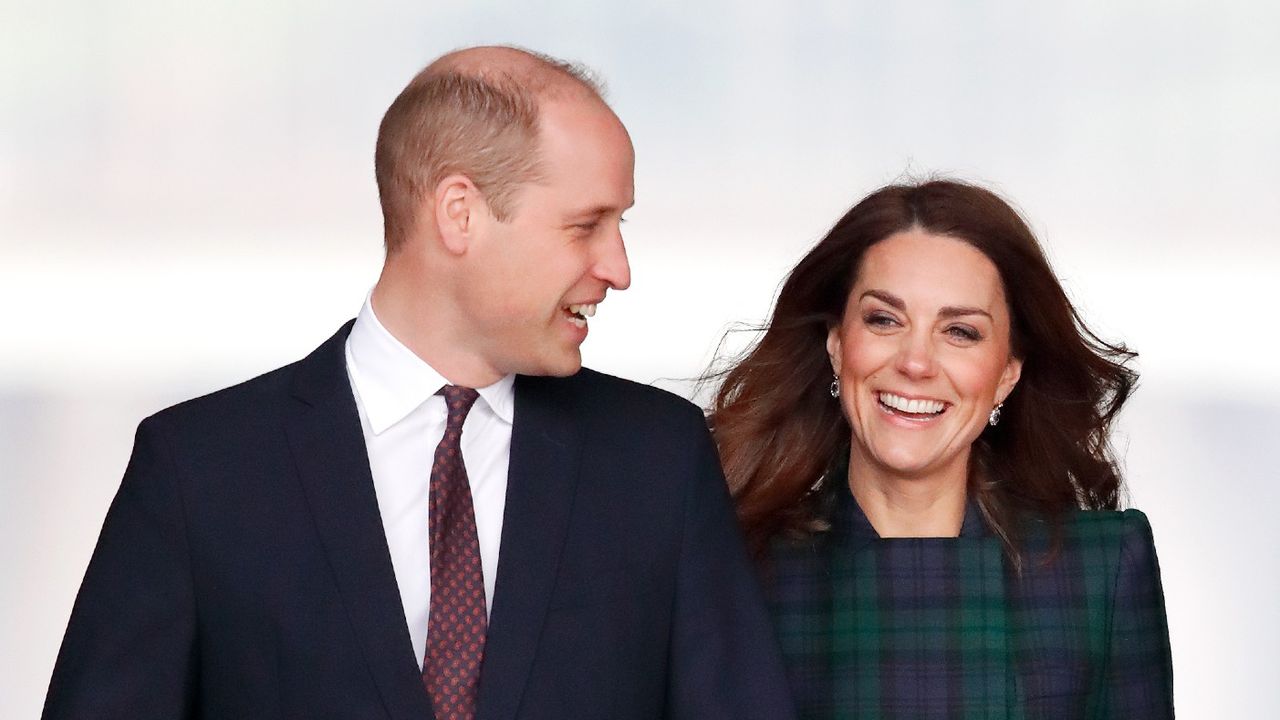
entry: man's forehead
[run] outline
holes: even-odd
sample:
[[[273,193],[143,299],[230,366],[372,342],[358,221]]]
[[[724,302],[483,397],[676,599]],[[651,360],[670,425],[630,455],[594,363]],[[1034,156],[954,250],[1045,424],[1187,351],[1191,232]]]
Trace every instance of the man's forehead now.
[[[624,160],[630,164],[634,163],[634,153],[629,134],[612,110],[598,100],[582,98],[570,100],[557,100],[543,103],[538,132],[538,152],[548,160],[571,159],[577,163],[594,160],[598,157]]]

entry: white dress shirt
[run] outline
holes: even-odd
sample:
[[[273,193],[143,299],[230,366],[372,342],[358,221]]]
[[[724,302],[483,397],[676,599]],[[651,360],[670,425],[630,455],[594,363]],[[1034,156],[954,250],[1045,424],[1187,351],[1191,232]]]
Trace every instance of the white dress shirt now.
[[[376,319],[369,295],[348,337],[345,350],[348,374],[355,395],[379,509],[415,654],[421,667],[425,654],[430,601],[429,534],[429,481],[435,450],[445,430],[447,412],[444,397],[434,394],[449,382],[399,341]],[[461,448],[473,499],[486,598],[486,610],[492,608],[507,483],[514,408],[514,375],[509,375],[490,386],[478,389],[479,397],[464,421]]]

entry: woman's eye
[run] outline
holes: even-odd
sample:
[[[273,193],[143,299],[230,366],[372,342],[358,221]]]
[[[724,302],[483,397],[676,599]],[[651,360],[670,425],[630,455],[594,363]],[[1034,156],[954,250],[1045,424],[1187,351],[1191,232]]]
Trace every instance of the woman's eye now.
[[[982,339],[982,335],[976,329],[965,326],[951,326],[945,332],[956,338],[968,342],[976,342]]]
[[[869,314],[864,317],[864,322],[868,325],[873,327],[882,328],[890,327],[896,324],[896,319],[887,314],[878,312]]]

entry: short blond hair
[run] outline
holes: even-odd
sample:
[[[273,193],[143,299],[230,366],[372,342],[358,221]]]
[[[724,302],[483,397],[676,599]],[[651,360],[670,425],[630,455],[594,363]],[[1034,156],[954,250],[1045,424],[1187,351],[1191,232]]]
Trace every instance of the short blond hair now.
[[[477,48],[448,54],[425,68],[409,83],[390,106],[380,124],[375,153],[375,172],[384,220],[384,237],[388,254],[398,250],[415,230],[421,200],[443,179],[456,173],[468,177],[484,196],[495,218],[504,222],[513,214],[520,185],[539,178],[538,135],[540,97],[570,87],[600,99],[603,88],[586,67],[517,48]],[[489,51],[514,62],[497,63],[468,61],[471,55]]]

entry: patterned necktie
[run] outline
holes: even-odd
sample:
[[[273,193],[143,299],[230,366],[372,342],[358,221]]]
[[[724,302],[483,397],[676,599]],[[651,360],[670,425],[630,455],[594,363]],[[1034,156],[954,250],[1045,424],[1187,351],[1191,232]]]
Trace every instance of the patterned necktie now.
[[[486,626],[485,592],[473,503],[460,445],[463,421],[479,394],[474,389],[448,385],[439,392],[446,400],[448,412],[445,432],[436,450],[430,478],[429,521],[430,543],[430,597],[427,642],[423,678],[437,720],[473,720],[476,714],[479,675],[485,640]]]

